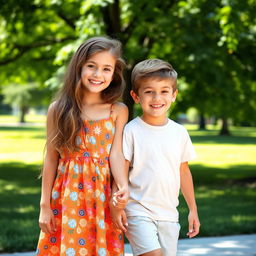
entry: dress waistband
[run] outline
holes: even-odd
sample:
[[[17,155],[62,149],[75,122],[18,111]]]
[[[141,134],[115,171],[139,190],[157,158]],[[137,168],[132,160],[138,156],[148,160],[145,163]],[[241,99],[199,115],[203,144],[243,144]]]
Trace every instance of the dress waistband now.
[[[81,155],[83,156],[66,156],[60,157],[59,161],[64,162],[76,159],[77,160],[81,161],[88,160],[92,160],[94,162],[109,162],[109,157],[102,158],[98,157],[90,156],[85,156]]]

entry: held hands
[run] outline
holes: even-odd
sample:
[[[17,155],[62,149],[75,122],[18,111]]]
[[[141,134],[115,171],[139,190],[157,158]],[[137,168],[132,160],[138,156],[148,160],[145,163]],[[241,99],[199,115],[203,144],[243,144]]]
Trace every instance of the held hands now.
[[[125,208],[129,198],[129,192],[127,187],[125,187],[118,190],[118,191],[114,193],[112,197],[112,201],[114,206],[119,209],[123,209]]]
[[[114,205],[113,198],[112,198],[109,203],[110,211],[112,219],[113,222],[116,228],[122,230],[124,232],[128,231],[126,229],[126,228],[128,225],[126,215],[124,210],[122,209],[120,209],[115,206]]]
[[[127,231],[126,228],[128,225],[126,215],[124,209],[125,208],[129,198],[129,194],[128,187],[125,187],[118,190],[118,191],[114,193],[109,203],[111,216],[115,227],[125,232]]]
[[[41,206],[40,214],[39,219],[39,226],[44,233],[48,233],[52,234],[57,231],[57,227],[55,218],[51,208],[46,206]]]
[[[190,211],[188,216],[189,228],[189,232],[187,234],[188,237],[190,238],[194,237],[199,233],[200,223],[196,209],[195,211]]]

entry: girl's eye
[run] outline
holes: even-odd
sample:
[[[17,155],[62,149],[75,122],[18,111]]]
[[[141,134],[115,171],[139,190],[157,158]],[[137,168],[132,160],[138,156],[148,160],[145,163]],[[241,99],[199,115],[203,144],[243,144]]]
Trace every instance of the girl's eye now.
[[[93,68],[95,66],[92,64],[87,64],[88,69],[89,68]]]
[[[112,70],[109,68],[105,68],[104,71],[110,72]]]

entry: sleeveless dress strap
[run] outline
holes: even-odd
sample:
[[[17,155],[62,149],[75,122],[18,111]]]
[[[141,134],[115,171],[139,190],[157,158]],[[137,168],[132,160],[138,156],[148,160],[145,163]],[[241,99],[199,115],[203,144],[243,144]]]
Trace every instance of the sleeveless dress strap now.
[[[110,107],[110,117],[112,117],[113,109],[113,107],[115,103],[112,103]]]

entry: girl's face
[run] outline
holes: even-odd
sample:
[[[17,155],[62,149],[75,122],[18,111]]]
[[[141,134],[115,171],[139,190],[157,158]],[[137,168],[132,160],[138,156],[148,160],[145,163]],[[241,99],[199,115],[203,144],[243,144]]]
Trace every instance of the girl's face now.
[[[86,61],[82,68],[81,75],[81,77],[82,83],[86,91],[92,93],[99,93],[108,87],[111,82],[113,78],[114,70],[115,70],[116,58],[108,51],[104,51],[93,54],[87,61]]]

